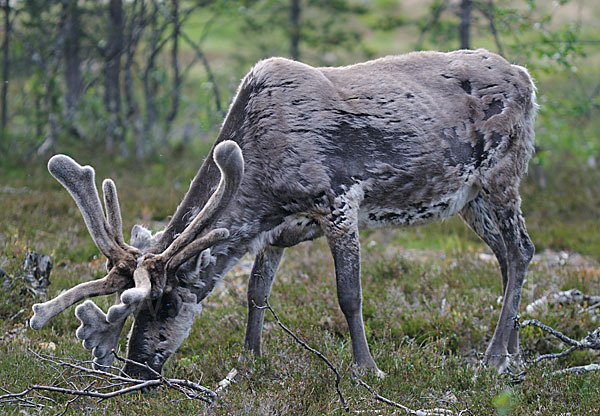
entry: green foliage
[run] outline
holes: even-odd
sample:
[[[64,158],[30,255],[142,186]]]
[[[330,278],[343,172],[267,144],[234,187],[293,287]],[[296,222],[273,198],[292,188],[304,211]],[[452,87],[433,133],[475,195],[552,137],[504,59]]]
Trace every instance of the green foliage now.
[[[496,397],[494,397],[492,402],[495,408],[497,414],[503,416],[512,414],[512,411],[515,406],[515,400],[512,393],[510,389],[505,389],[499,393]]]
[[[28,248],[51,256],[54,264],[49,295],[104,274],[104,262],[94,245],[72,200],[47,172],[34,152],[49,134],[49,113],[55,114],[60,127],[55,148],[97,168],[97,178],[113,177],[120,191],[125,233],[137,222],[158,230],[175,208],[213,141],[223,116],[215,106],[213,80],[220,89],[224,108],[249,67],[261,57],[289,54],[289,0],[213,1],[191,13],[182,30],[201,46],[213,70],[214,81],[197,61],[193,47],[181,41],[180,52],[185,73],[180,114],[171,126],[161,125],[156,136],[147,138],[150,151],[142,164],[130,162],[138,139],[129,123],[123,145],[104,153],[108,122],[99,51],[106,43],[104,2],[82,1],[86,35],[82,40],[86,85],[75,120],[64,116],[63,69],[42,66],[51,63],[61,5],[34,0],[17,3],[22,8],[12,51],[10,131],[1,148],[10,150],[0,156],[0,266],[10,277],[0,279],[0,387],[15,391],[34,383],[51,383],[56,374],[54,368],[36,360],[27,348],[45,349],[43,342],[55,342],[57,354],[88,360],[89,354],[73,336],[77,323],[70,308],[38,333],[25,327],[32,303],[39,301],[20,277],[24,254]],[[497,321],[501,284],[497,263],[480,260],[486,246],[458,219],[451,220],[414,229],[368,231],[362,234],[364,318],[371,349],[387,378],[379,380],[367,375],[366,380],[381,394],[415,409],[441,407],[450,402],[475,414],[598,414],[599,374],[580,376],[547,376],[554,370],[598,359],[587,351],[531,368],[522,384],[516,385],[479,365],[479,353],[484,351]],[[537,80],[540,109],[536,128],[538,152],[522,185],[524,215],[538,254],[547,249],[575,251],[591,258],[588,265],[574,268],[537,261],[531,265],[522,299],[523,305],[556,291],[576,288],[593,295],[600,290],[600,240],[599,105],[596,40],[600,32],[582,19],[565,18],[562,13],[574,2],[513,2],[497,0],[493,12],[499,44],[490,32],[488,8],[474,10],[473,46],[497,50],[498,43],[509,60],[528,67]],[[246,315],[246,268],[235,268],[208,300],[188,339],[164,369],[169,376],[199,380],[212,387],[234,366],[243,375],[211,409],[162,390],[98,403],[81,398],[70,406],[74,413],[119,414],[209,413],[214,414],[342,414],[328,370],[277,327],[268,313],[263,337],[264,357],[241,359]],[[406,11],[399,2],[386,0],[320,2],[304,0],[301,18],[301,58],[313,64],[343,64],[412,48],[429,24],[423,45],[432,49],[456,49],[458,18],[439,0]],[[287,325],[326,355],[343,371],[342,389],[353,411],[392,413],[351,381],[351,348],[346,322],[337,304],[332,262],[322,239],[288,249],[270,301]],[[575,305],[550,305],[539,318],[577,339],[597,326],[592,314],[581,313]],[[173,77],[167,40],[151,74],[154,102],[162,115],[168,110]],[[561,345],[532,327],[521,332],[525,358],[560,350]],[[139,71],[134,80],[134,94],[141,103],[143,87]],[[165,23],[169,12],[163,9],[155,25]],[[140,54],[134,65],[143,70],[146,55]],[[149,31],[139,47],[146,52],[150,42]],[[97,300],[105,311],[112,297]],[[52,399],[65,404],[68,398],[50,394]],[[83,137],[72,135],[74,125],[82,129]],[[13,406],[2,412],[18,413]],[[597,6],[585,10],[598,14]],[[124,2],[128,13],[133,2]]]
[[[600,103],[597,93],[600,85],[595,74],[578,72],[558,74],[542,78],[543,84],[553,87],[544,89],[541,93],[539,99],[540,108],[538,120],[537,141],[539,147],[536,157],[536,162],[553,166],[571,162],[585,165],[593,170],[595,166],[595,159],[600,153],[600,141],[597,134]]]
[[[558,25],[554,23],[556,13],[560,13],[560,7],[570,3],[570,0],[563,0],[554,4],[550,9],[540,6],[542,2],[534,0],[527,0],[525,9],[516,7],[508,1],[497,2],[495,9],[499,31],[506,37],[511,51],[511,55],[522,62],[527,62],[529,67],[534,68],[538,67],[547,72],[551,72],[554,64],[567,69],[574,69],[574,61],[586,55],[584,45],[581,41],[581,27],[574,22]]]
[[[326,2],[310,0],[301,0],[300,5],[300,17],[298,33],[301,60],[319,65],[324,64],[331,65],[343,63],[360,55],[360,43],[366,29],[357,18],[370,11],[362,3],[350,0],[339,0]],[[289,56],[291,38],[295,30],[290,21],[290,0],[255,0],[247,2],[243,11],[242,32],[252,35],[247,39],[248,47],[245,52],[251,56],[244,57],[251,61],[258,57]]]
[[[241,77],[256,60],[273,55],[289,55],[291,35],[297,31],[290,23],[290,0],[213,0],[200,4],[184,2],[181,7],[182,30],[202,52],[212,71],[211,77],[190,43],[179,38],[180,73],[182,77],[180,110],[172,124],[163,120],[172,107],[174,74],[171,62],[172,9],[153,1],[146,2],[146,26],[139,31],[132,83],[138,113],[130,113],[122,96],[124,126],[117,133],[124,133],[122,144],[106,151],[125,158],[172,149],[179,151],[195,146],[196,138],[213,137],[223,117],[223,112]],[[598,96],[593,73],[585,68],[595,60],[594,40],[599,33],[584,16],[569,19],[562,17],[564,11],[571,13],[575,6],[572,1],[548,2],[537,0],[522,2],[499,0],[492,2],[473,1],[471,20],[473,48],[482,46],[503,51],[508,59],[527,66],[538,80],[541,109],[538,134],[540,150],[535,162],[544,167],[566,148],[575,164],[598,154],[597,125]],[[104,98],[103,51],[108,41],[107,20],[109,11],[104,3],[78,1],[82,31],[80,41],[83,87],[76,116],[65,113],[65,92],[61,26],[65,14],[61,3],[29,0],[14,5],[19,12],[11,52],[9,128],[2,147],[9,150],[2,159],[29,159],[49,136],[58,142],[53,150],[77,147],[81,141],[87,147],[104,146],[111,125]],[[399,2],[383,0],[372,2],[345,0],[326,2],[300,0],[300,20],[297,34],[301,59],[311,64],[339,65],[406,50],[415,45],[436,49],[452,49],[458,46],[456,9],[446,0],[436,0],[408,10]],[[143,91],[143,76],[155,42],[160,46],[149,74],[150,98],[159,118],[155,126],[149,120],[148,103]],[[124,2],[125,35],[139,12],[139,2]],[[215,101],[215,85],[220,94],[220,112]],[[586,6],[585,13],[598,13],[597,7]],[[572,89],[572,77],[578,81]]]

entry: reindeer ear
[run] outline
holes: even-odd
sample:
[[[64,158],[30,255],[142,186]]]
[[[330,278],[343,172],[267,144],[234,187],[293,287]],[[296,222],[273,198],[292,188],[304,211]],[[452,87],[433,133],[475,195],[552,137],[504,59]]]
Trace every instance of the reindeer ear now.
[[[209,265],[215,261],[215,257],[211,255],[211,251],[209,247],[198,255],[186,261],[177,269],[176,274],[177,279],[182,282],[194,283],[200,278],[200,274],[202,270],[206,269]]]
[[[152,234],[149,230],[144,227],[137,224],[132,227],[131,233],[130,244],[140,250],[142,250],[150,246],[152,239]]]
[[[198,260],[200,270],[201,269],[205,269],[209,264],[214,263],[216,259],[215,256],[212,256],[210,247],[206,249],[200,253]]]
[[[191,242],[175,254],[169,257],[165,256],[167,259],[167,270],[171,271],[175,271],[184,263],[188,260],[200,254],[205,250],[226,239],[229,237],[229,231],[224,228],[218,228],[213,230],[212,230],[205,235]]]

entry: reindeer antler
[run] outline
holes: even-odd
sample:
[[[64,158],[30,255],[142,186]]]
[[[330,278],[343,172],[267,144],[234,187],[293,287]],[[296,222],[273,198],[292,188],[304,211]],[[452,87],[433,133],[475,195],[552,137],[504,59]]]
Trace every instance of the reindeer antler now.
[[[104,278],[89,282],[82,283],[68,290],[52,300],[39,304],[33,305],[34,314],[30,321],[30,326],[34,329],[39,329],[56,315],[75,303],[86,298],[113,293],[126,288],[131,285],[131,278],[137,265],[137,258],[142,255],[139,250],[124,243],[122,232],[122,223],[116,188],[112,180],[108,179],[104,181],[103,187],[106,210],[106,218],[104,213],[94,181],[95,173],[92,167],[88,166],[82,167],[70,157],[63,155],[56,155],[49,160],[48,169],[53,176],[64,186],[74,199],[83,217],[84,221],[93,240],[102,253],[108,258],[111,269]]]
[[[214,160],[221,174],[221,178],[218,187],[204,206],[178,237],[174,239],[166,249],[160,254],[146,253],[135,271],[134,276],[136,287],[125,291],[120,295],[121,303],[113,306],[109,309],[106,317],[107,321],[112,323],[122,320],[135,309],[134,305],[147,298],[151,290],[153,299],[159,297],[166,284],[168,275],[174,275],[176,270],[187,260],[199,254],[206,249],[229,237],[229,231],[224,228],[218,228],[210,231],[200,237],[196,238],[231,201],[241,182],[244,170],[244,164],[241,149],[234,141],[224,141],[216,146],[213,153]]]
[[[160,296],[167,280],[167,274],[173,275],[184,262],[228,237],[229,231],[223,228],[214,229],[198,237],[210,224],[218,213],[231,201],[241,181],[244,169],[243,157],[238,144],[227,140],[214,147],[213,158],[222,175],[217,189],[204,206],[182,233],[160,254],[147,253],[142,257],[142,251],[125,243],[122,231],[122,221],[116,187],[113,181],[108,179],[103,182],[105,216],[94,181],[94,170],[89,166],[82,166],[66,155],[56,155],[49,161],[48,170],[69,192],[79,208],[91,236],[100,251],[108,258],[110,270],[105,277],[94,281],[82,283],[68,290],[52,300],[33,306],[34,314],[29,325],[34,329],[39,329],[53,317],[75,303],[86,298],[122,291],[119,304],[111,306],[106,315],[90,299],[78,306],[75,313],[81,324],[77,331],[77,337],[82,340],[85,348],[93,350],[96,365],[109,365],[112,361],[111,349],[115,347],[127,316],[137,309],[140,303],[152,295],[156,297]],[[127,289],[133,282],[135,287]]]

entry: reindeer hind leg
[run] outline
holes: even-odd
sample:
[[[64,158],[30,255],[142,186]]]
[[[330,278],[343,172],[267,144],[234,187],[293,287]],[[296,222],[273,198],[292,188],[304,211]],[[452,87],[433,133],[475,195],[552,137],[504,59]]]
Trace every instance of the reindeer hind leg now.
[[[501,233],[492,214],[488,205],[480,194],[470,202],[461,210],[460,215],[463,220],[490,248],[496,257],[501,270],[502,280],[502,285],[503,295],[506,288],[508,278],[507,273],[507,256],[506,247]]]
[[[487,201],[489,209],[496,221],[496,225],[502,236],[506,249],[507,276],[501,312],[494,334],[486,353],[487,362],[501,372],[506,370],[511,357],[518,353],[518,329],[514,322],[518,318],[521,293],[527,269],[535,250],[527,231],[520,207],[520,199],[515,185],[502,193],[490,194]]]
[[[500,267],[502,278],[502,294],[505,295],[508,279],[508,274],[507,251],[502,234],[490,209],[489,205],[479,193],[476,198],[469,202],[460,213],[461,217],[466,224],[488,245],[495,255]],[[519,344],[518,331],[512,331],[508,344],[508,354],[517,354]]]

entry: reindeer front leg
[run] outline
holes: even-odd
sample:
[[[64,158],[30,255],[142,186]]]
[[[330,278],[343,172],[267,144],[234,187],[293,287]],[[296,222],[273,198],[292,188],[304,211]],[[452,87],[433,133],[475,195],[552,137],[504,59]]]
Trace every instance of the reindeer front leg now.
[[[344,218],[349,225],[341,224],[336,220],[324,226],[324,232],[334,260],[338,301],[349,327],[353,352],[354,363],[358,366],[374,370],[378,376],[384,376],[383,372],[379,370],[371,355],[366,338],[362,314],[362,297],[360,273],[360,244],[356,218],[350,218],[348,213],[341,214],[336,218]]]
[[[282,257],[285,248],[267,246],[257,255],[249,278],[247,294],[248,298],[248,315],[244,346],[248,350],[252,351],[258,358],[261,354],[261,337],[264,319],[264,310],[255,306],[263,306],[270,293],[274,277]]]

